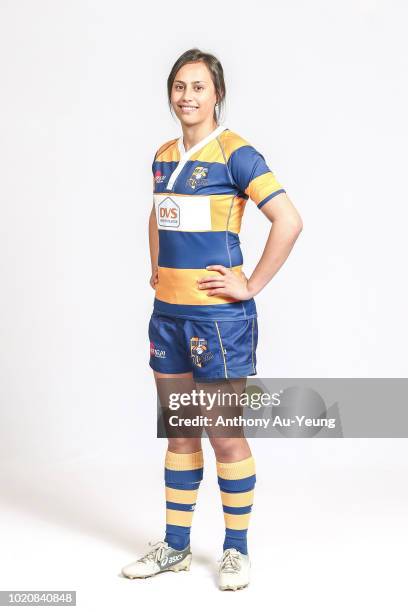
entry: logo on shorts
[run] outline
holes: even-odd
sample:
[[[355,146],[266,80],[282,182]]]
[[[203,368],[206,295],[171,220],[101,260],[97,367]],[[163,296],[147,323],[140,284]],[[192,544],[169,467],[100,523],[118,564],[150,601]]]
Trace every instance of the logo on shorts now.
[[[164,227],[179,227],[180,223],[180,209],[177,203],[169,197],[166,197],[160,204],[158,207],[158,222],[159,226]]]
[[[157,170],[154,175],[154,178],[155,184],[159,184],[164,182],[166,178],[166,175],[163,175],[160,170]]]
[[[208,168],[199,166],[197,166],[193,171],[191,175],[187,180],[187,186],[189,186],[193,189],[196,189],[197,186],[204,186],[208,184],[208,179],[206,178],[208,174]]]
[[[164,349],[160,349],[156,348],[153,342],[150,342],[150,353],[152,357],[154,357],[164,359],[166,356],[166,352]]]
[[[213,353],[208,350],[208,343],[206,339],[197,337],[190,337],[190,355],[193,362],[197,367],[203,367],[207,362],[213,358]]]

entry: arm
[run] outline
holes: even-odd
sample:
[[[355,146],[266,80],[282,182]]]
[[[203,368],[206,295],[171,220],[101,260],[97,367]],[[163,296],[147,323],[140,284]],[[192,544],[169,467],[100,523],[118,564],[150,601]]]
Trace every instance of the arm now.
[[[241,300],[247,300],[258,294],[275,275],[286,260],[294,245],[303,227],[301,218],[286,193],[280,193],[267,202],[261,209],[272,225],[263,253],[249,280],[243,275],[239,277],[226,267],[219,265],[208,266],[207,270],[215,270],[221,274],[201,279],[198,287],[207,291],[207,295],[222,295]]]
[[[272,225],[264,250],[261,257],[250,278],[247,283],[247,288],[251,298],[259,293],[275,275],[286,260],[290,253],[303,227],[302,219],[289,198],[286,193],[281,193],[265,204],[261,209]]]
[[[150,280],[150,284],[154,290],[158,281],[158,261],[159,243],[157,223],[154,203],[149,217],[149,241],[151,264],[151,270],[152,272]]]

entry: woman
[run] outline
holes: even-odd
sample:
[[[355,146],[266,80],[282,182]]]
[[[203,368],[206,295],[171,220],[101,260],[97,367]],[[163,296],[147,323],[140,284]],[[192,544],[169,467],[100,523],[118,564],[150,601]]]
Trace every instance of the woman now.
[[[149,324],[150,360],[157,385],[169,378],[179,383],[184,390],[209,381],[243,381],[256,374],[257,316],[254,298],[274,276],[288,256],[302,228],[300,216],[261,155],[245,140],[219,123],[220,112],[225,100],[225,87],[222,66],[215,56],[191,48],[177,60],[168,78],[168,103],[181,123],[183,135],[164,144],[157,151],[153,164],[154,205],[150,216],[149,231],[152,270],[151,285],[156,291],[153,313]],[[164,541],[158,542],[139,560],[123,568],[122,574],[130,578],[151,576],[164,571],[190,569],[190,529],[199,485],[203,476],[203,458],[201,436],[169,438],[165,460],[166,530]],[[219,575],[219,588],[234,590],[248,585],[250,566],[247,545],[247,533],[255,485],[255,462],[245,437],[225,437],[209,436],[215,455],[226,529]],[[252,200],[272,224],[262,256],[249,279],[242,273],[242,257],[238,235],[247,199]]]

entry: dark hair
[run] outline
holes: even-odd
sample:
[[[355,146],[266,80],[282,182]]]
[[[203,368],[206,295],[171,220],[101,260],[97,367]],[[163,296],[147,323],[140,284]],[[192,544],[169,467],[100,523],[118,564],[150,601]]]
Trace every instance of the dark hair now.
[[[197,48],[192,48],[183,53],[176,61],[171,70],[167,80],[167,86],[168,100],[170,111],[172,110],[171,99],[171,94],[174,80],[177,73],[181,67],[188,63],[199,61],[204,62],[209,70],[214,84],[217,98],[217,106],[214,110],[214,120],[219,123],[221,113],[224,109],[226,92],[223,70],[221,63],[214,55],[203,52]]]

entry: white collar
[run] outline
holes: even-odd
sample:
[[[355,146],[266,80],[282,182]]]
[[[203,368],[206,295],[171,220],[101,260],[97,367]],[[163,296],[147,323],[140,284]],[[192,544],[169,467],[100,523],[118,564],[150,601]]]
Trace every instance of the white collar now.
[[[167,191],[171,191],[177,178],[183,169],[186,163],[191,156],[216,137],[227,128],[223,125],[219,125],[218,127],[209,134],[203,139],[187,151],[185,151],[183,140],[183,135],[178,139],[177,143],[180,154],[180,160],[177,166],[171,175],[167,184],[166,189]]]
[[[183,141],[183,135],[178,140],[178,147],[180,154],[181,159],[186,156],[190,157],[194,153],[204,146],[213,139],[217,137],[220,133],[226,129],[226,126],[220,125],[203,139],[197,143],[186,152]]]

